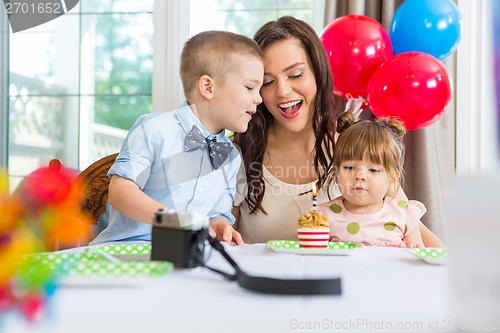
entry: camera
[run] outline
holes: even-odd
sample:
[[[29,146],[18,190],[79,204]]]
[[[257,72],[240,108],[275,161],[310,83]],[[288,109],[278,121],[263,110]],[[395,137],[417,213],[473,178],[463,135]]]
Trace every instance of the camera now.
[[[178,212],[174,210],[160,210],[155,213],[152,230],[152,245],[151,260],[166,261],[172,262],[176,268],[190,268],[203,266],[212,271],[220,274],[232,281],[237,281],[241,287],[257,292],[292,295],[341,295],[341,279],[338,277],[326,279],[279,279],[266,277],[252,276],[245,273],[225,250],[223,245],[208,233],[209,220],[207,216],[196,212]],[[207,246],[211,246],[222,255],[235,270],[234,275],[206,265],[205,250]]]
[[[182,268],[191,268],[205,265],[205,249],[207,244],[209,220],[208,216],[195,212],[179,212],[172,209],[167,210],[160,210],[155,213],[152,230],[152,245],[151,260],[168,261],[173,263],[175,267]]]

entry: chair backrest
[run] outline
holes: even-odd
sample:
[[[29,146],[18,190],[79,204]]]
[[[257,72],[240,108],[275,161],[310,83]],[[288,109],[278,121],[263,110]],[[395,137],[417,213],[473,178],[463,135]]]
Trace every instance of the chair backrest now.
[[[105,212],[108,195],[108,189],[110,180],[107,174],[114,162],[118,154],[119,153],[115,153],[102,158],[93,163],[79,174],[78,179],[83,182],[85,194],[84,202],[82,204],[82,210],[89,218],[93,224],[97,224],[100,216]]]

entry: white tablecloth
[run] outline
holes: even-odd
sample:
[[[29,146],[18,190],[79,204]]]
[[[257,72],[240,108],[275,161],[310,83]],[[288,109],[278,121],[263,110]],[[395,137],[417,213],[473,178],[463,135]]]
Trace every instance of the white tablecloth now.
[[[427,264],[403,249],[366,247],[348,256],[332,256],[302,255],[276,253],[266,248],[264,244],[237,246],[225,246],[229,253],[246,272],[253,275],[287,278],[307,277],[311,278],[340,276],[342,280],[342,296],[282,296],[261,294],[246,290],[205,268],[176,269],[165,277],[148,281],[135,285],[108,287],[87,286],[77,287],[60,287],[51,302],[50,317],[35,325],[30,325],[12,315],[4,321],[4,332],[38,332],[63,333],[86,332],[145,332],[385,332],[415,332],[448,331],[453,321],[448,312],[448,267]],[[214,252],[210,258],[208,265],[231,271],[230,267],[219,253]]]

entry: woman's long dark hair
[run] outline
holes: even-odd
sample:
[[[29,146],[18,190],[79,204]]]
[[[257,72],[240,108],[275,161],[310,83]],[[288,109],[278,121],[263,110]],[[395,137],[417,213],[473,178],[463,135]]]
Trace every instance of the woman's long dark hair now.
[[[334,154],[336,120],[340,114],[342,99],[333,93],[333,80],[331,74],[329,62],[326,53],[320,40],[313,28],[305,22],[290,16],[283,16],[277,20],[268,22],[257,31],[254,38],[263,51],[275,42],[292,38],[298,39],[309,58],[316,82],[317,92],[314,102],[313,121],[313,129],[315,134],[314,165],[318,180],[317,184],[318,188],[328,187],[330,181],[328,175],[331,168]],[[248,129],[245,133],[236,133],[234,142],[240,146],[246,171],[248,190],[246,200],[252,214],[259,210],[266,213],[262,203],[265,191],[265,183],[263,177],[263,160],[268,138],[268,132],[269,126],[274,120],[273,116],[262,102],[249,124]]]

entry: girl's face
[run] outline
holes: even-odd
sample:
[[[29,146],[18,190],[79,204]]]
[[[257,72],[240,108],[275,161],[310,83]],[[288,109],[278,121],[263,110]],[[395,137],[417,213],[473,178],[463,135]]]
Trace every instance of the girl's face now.
[[[345,161],[340,164],[336,179],[339,189],[344,199],[344,205],[351,213],[365,214],[377,212],[382,206],[384,198],[390,186],[396,179],[389,174],[383,165],[377,164],[372,162],[365,157],[362,161],[357,160],[351,161]]]
[[[268,46],[264,53],[264,79],[261,94],[264,103],[267,108],[272,114],[276,120],[275,124],[291,132],[299,132],[312,127],[313,102],[317,91],[315,78],[307,55],[298,39],[294,38],[278,41]]]

